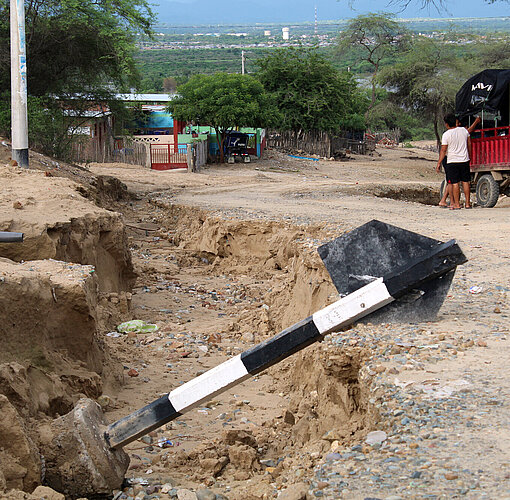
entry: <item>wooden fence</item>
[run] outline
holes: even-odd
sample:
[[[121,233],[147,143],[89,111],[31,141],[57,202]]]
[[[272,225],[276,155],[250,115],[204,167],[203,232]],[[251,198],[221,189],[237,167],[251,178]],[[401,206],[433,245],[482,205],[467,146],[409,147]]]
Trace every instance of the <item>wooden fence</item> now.
[[[308,154],[313,154],[327,158],[344,156],[346,153],[367,154],[367,146],[364,140],[357,140],[349,138],[332,135],[326,132],[318,131],[300,132],[286,131],[280,132],[274,131],[268,134],[267,141],[267,147],[272,148],[279,149],[290,152],[297,152],[301,151]]]
[[[149,166],[148,159],[147,145],[142,143],[136,143],[127,138],[120,138],[105,142],[100,142],[94,138],[88,141],[78,142],[73,145],[72,154],[73,160],[78,163],[88,163],[92,162],[105,163],[123,163],[146,166]]]
[[[208,159],[208,141],[201,141],[199,142],[195,142],[187,145],[187,157],[188,171],[193,172],[199,172],[202,166],[206,164]]]

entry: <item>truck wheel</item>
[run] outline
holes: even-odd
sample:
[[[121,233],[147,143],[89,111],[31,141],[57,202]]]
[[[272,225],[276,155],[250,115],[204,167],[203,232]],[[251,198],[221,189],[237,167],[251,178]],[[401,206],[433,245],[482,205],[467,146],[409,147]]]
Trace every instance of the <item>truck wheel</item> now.
[[[499,186],[491,174],[485,174],[480,177],[477,183],[476,188],[476,194],[477,204],[482,207],[486,208],[490,208],[495,206],[498,200],[499,194]]]

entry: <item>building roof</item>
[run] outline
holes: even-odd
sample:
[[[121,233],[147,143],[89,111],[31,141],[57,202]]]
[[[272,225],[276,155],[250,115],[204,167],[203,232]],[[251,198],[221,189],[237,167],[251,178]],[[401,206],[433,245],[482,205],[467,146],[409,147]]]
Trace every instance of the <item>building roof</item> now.
[[[169,102],[175,98],[176,94],[160,94],[152,93],[148,94],[130,93],[124,94],[116,94],[116,98],[123,101],[134,102]]]

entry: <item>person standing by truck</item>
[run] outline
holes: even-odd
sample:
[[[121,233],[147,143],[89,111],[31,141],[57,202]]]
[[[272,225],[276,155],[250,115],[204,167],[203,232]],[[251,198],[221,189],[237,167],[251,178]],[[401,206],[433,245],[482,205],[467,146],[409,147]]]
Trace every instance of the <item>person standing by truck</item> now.
[[[447,186],[449,191],[451,202],[449,208],[453,210],[460,209],[460,183],[462,182],[463,189],[465,197],[465,208],[471,208],[470,197],[470,159],[471,143],[469,131],[461,126],[457,126],[457,122],[456,118],[453,114],[449,114],[444,117],[444,122],[447,129],[442,137],[442,143],[436,170],[438,173],[445,156],[447,159],[445,167]]]
[[[444,208],[448,208],[447,200],[449,196],[451,202],[451,185],[446,182],[445,188],[441,199],[438,204],[439,207]],[[469,127],[465,126],[470,135],[476,128],[481,121],[480,116],[476,116],[475,120]],[[445,168],[447,161],[446,155],[442,162],[442,165],[446,173],[446,168]],[[456,126],[458,127],[463,126],[458,118],[456,120]],[[468,200],[466,208],[470,208],[471,206]]]

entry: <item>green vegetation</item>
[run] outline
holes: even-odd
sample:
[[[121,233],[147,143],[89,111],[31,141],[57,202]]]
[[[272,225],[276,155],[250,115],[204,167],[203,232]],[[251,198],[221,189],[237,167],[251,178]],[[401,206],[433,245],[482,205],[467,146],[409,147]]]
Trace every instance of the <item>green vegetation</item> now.
[[[113,92],[129,88],[138,82],[139,76],[134,57],[136,33],[151,34],[151,12],[147,0],[28,0],[25,4],[28,71],[29,112],[29,139],[32,147],[37,146],[47,153],[61,157],[68,148],[63,145],[69,140],[67,133],[68,122],[64,118],[64,108],[77,109],[84,103],[88,106],[111,100]],[[10,67],[9,0],[0,0],[0,61],[4,62],[0,68],[0,114],[3,118],[0,123],[0,133],[10,135],[10,101],[8,97],[10,90]],[[78,95],[83,96],[83,100],[77,99]]]
[[[223,162],[223,145],[227,133],[235,127],[265,127],[276,121],[276,111],[262,85],[258,80],[249,75],[217,73],[213,75],[195,75],[185,84],[179,87],[179,97],[171,101],[168,107],[174,118],[178,120],[211,126],[215,129],[220,155],[220,161]]]
[[[359,54],[361,61],[367,62],[371,70],[371,98],[370,105],[367,111],[367,118],[376,101],[376,79],[381,65],[389,58],[405,51],[409,45],[410,41],[409,33],[404,29],[402,25],[394,20],[390,14],[369,14],[359,16],[349,21],[345,30],[340,33],[339,38],[338,50],[342,53],[348,52],[352,49],[359,49],[355,52]]]
[[[241,73],[241,48],[205,48],[203,49],[157,49],[139,51],[136,58],[140,72],[143,76],[140,89],[145,92],[163,92],[163,82],[166,77],[174,77],[178,83],[185,83],[193,74],[213,74],[218,72]],[[250,50],[247,63],[247,72],[253,72],[255,68],[254,64],[257,59],[265,54],[267,50],[260,49]]]
[[[364,126],[362,114],[366,107],[366,103],[358,91],[357,86],[351,74],[341,73],[324,57],[314,49],[292,48],[278,49],[257,62],[260,69],[256,75],[274,99],[280,111],[281,117],[278,128],[282,130],[317,130],[338,132],[343,129],[362,129]]]

